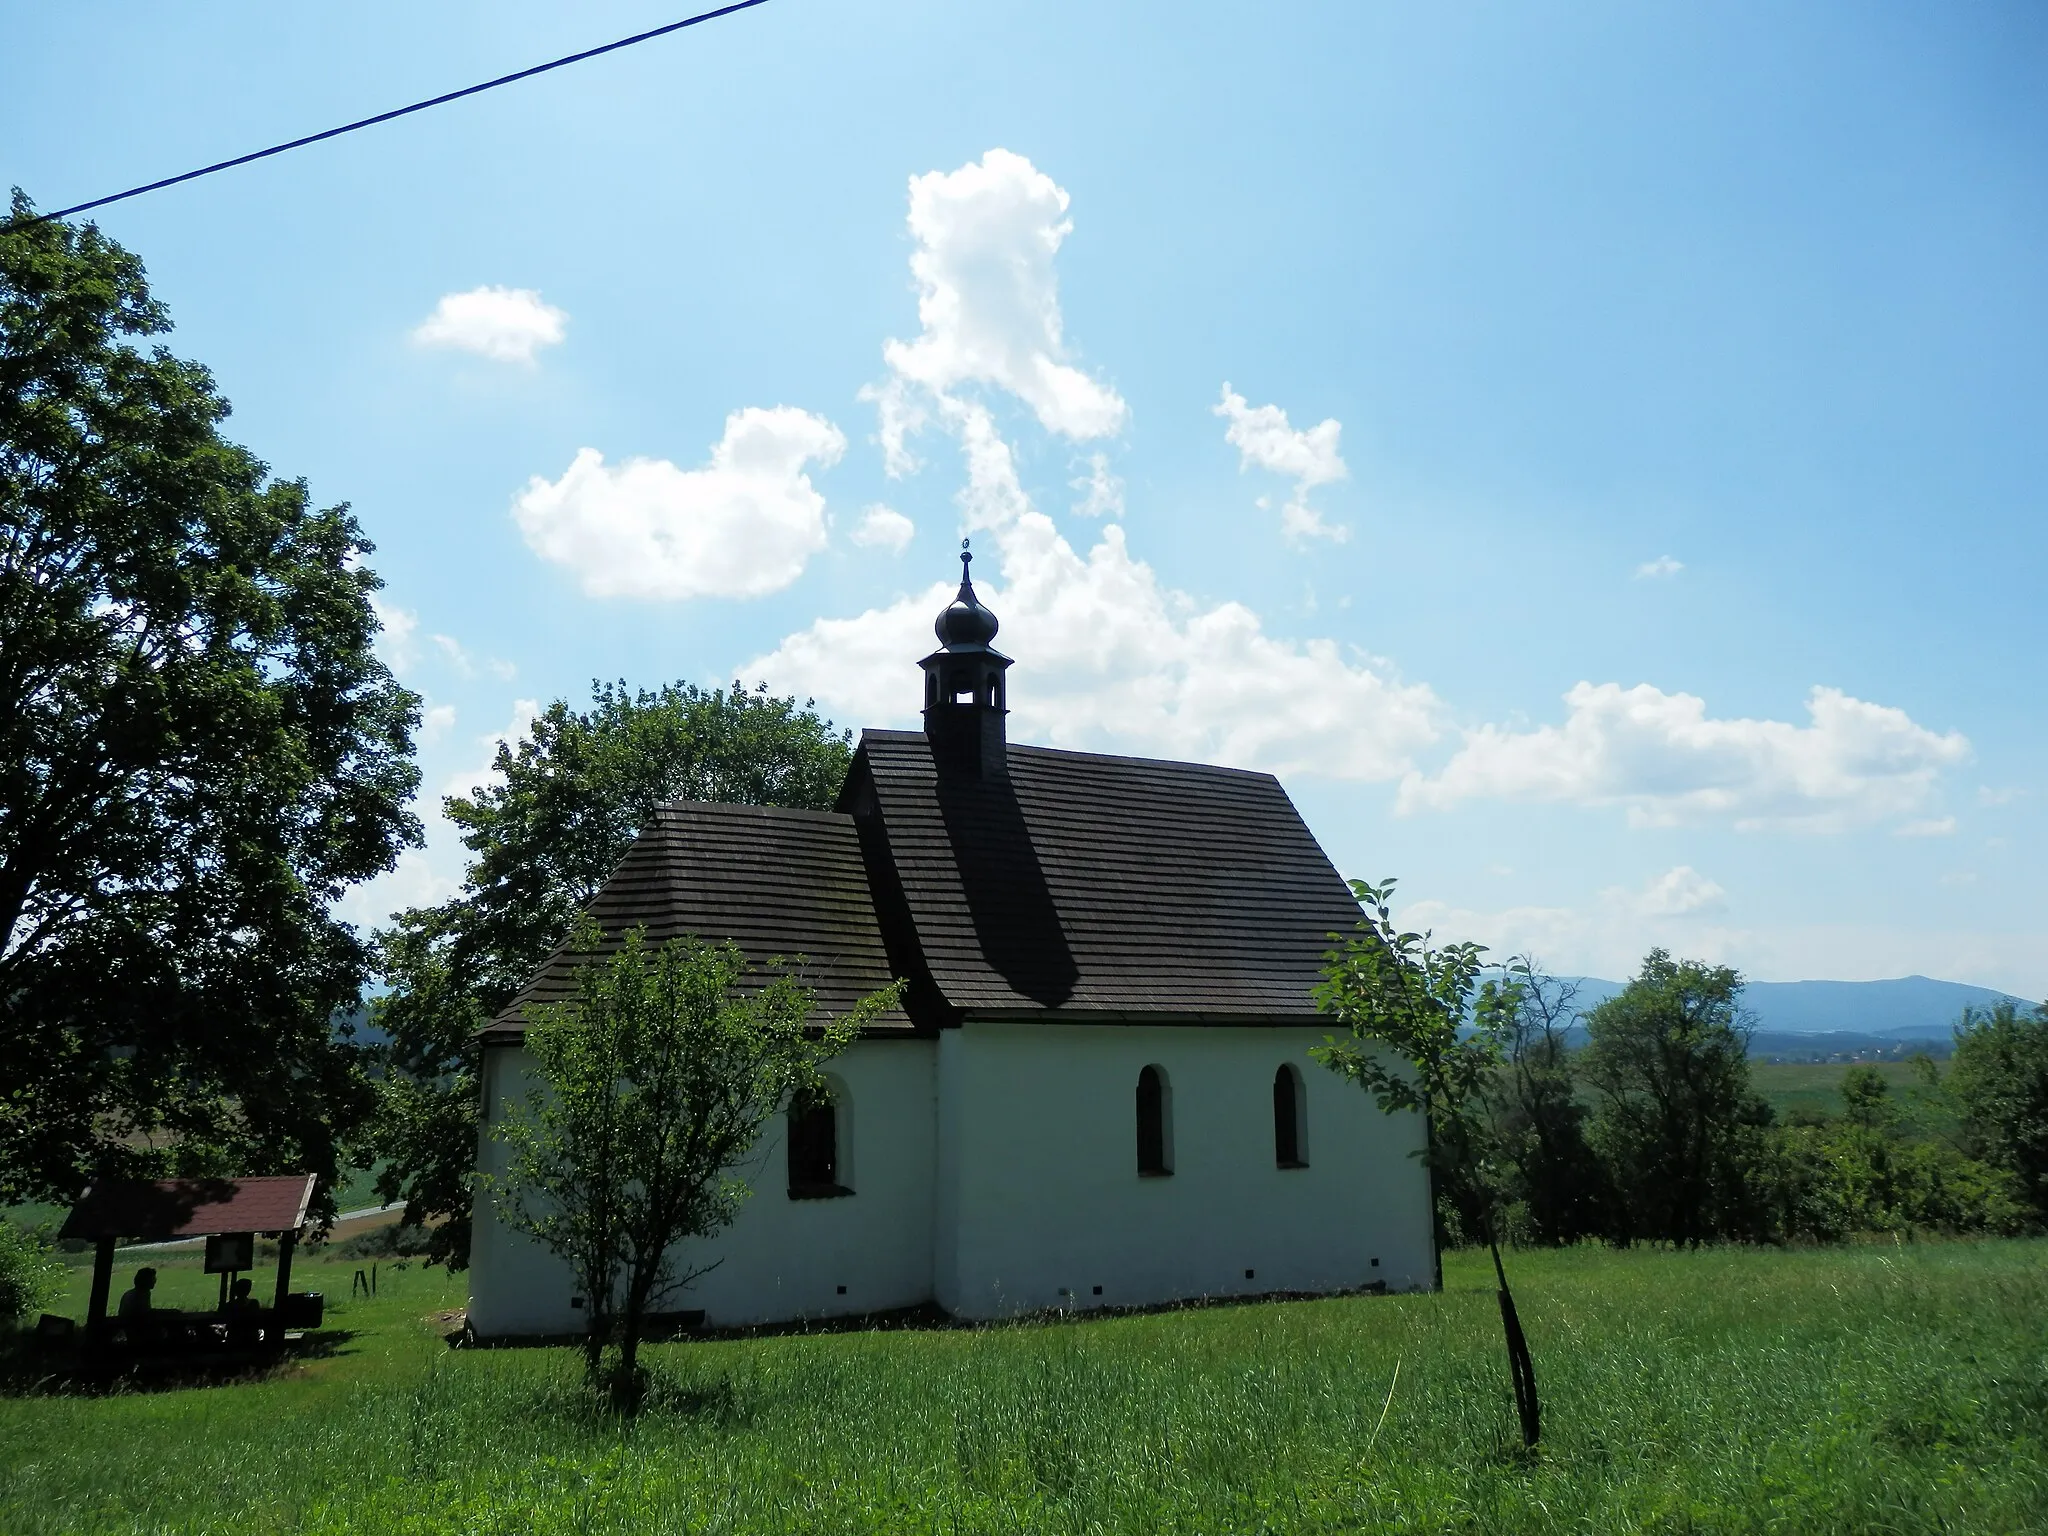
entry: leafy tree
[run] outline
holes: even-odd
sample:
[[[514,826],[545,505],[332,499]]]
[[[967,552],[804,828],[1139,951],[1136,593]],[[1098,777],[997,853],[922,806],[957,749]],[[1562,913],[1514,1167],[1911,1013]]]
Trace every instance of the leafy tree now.
[[[375,576],[360,561],[372,548],[345,507],[315,508],[303,481],[281,481],[218,430],[229,409],[204,367],[135,342],[171,329],[136,257],[89,226],[21,222],[33,209],[17,190],[12,224],[0,228],[0,1199],[67,1198],[100,1173],[305,1168],[333,1178],[337,1137],[368,1109],[368,1084],[330,1021],[357,1001],[369,971],[364,945],[329,910],[345,887],[387,868],[419,829],[406,807],[418,780],[410,755],[418,703],[373,656]]]
[[[1880,1132],[1894,1125],[1899,1117],[1898,1107],[1891,1097],[1890,1085],[1882,1073],[1867,1065],[1853,1065],[1845,1072],[1840,1090],[1845,1106],[1845,1119],[1869,1133]]]
[[[1422,1112],[1429,1133],[1424,1155],[1433,1171],[1487,1191],[1475,1206],[1494,1265],[1515,1395],[1525,1447],[1534,1447],[1540,1436],[1540,1409],[1532,1363],[1504,1271],[1497,1241],[1492,1176],[1487,1166],[1486,1088],[1499,1069],[1520,1003],[1519,987],[1481,978],[1483,946],[1471,943],[1435,946],[1428,933],[1403,932],[1391,918],[1390,903],[1397,882],[1389,878],[1377,884],[1356,880],[1350,885],[1363,910],[1355,932],[1326,954],[1322,978],[1313,992],[1318,1006],[1349,1032],[1312,1049],[1314,1059],[1373,1094],[1384,1114]]]
[[[1970,1152],[1986,1162],[2009,1173],[2017,1183],[2019,1195],[2041,1219],[2048,1220],[2048,1003],[2024,1013],[2011,1002],[2001,1002],[1989,1011],[1966,1011],[1954,1034],[1955,1047],[1944,1089],[1959,1115]]]
[[[1622,992],[1598,1005],[1586,1019],[1589,1038],[1580,1070],[1601,1097],[1589,1135],[1609,1168],[1618,1200],[1617,1240],[1650,1239],[1694,1246],[1715,1236],[1761,1236],[1761,1207],[1749,1173],[1772,1115],[1767,1104],[1750,1090],[1746,1024],[1738,1004],[1743,979],[1734,969],[1676,960],[1656,948]]]
[[[1942,1142],[1910,1135],[1886,1079],[1871,1066],[1852,1066],[1843,1077],[1844,1115],[1797,1123],[1779,1132],[1765,1168],[1779,1236],[1836,1241],[1856,1233],[1976,1232],[2002,1234],[2024,1230],[2028,1214],[2016,1196],[2016,1182],[2008,1172],[1987,1165]]]
[[[1565,1244],[1602,1229],[1607,1178],[1585,1135],[1590,1108],[1581,1099],[1568,1033],[1578,1019],[1577,984],[1551,976],[1526,956],[1510,963],[1506,977],[1516,991],[1507,1041],[1507,1064],[1490,1086],[1494,1140],[1514,1199],[1505,1223],[1518,1241]]]
[[[0,1217],[0,1327],[25,1318],[51,1303],[62,1290],[67,1271],[43,1237]]]
[[[450,797],[443,805],[471,854],[462,892],[445,904],[406,911],[377,936],[379,966],[391,990],[373,1005],[372,1022],[388,1035],[388,1071],[368,1156],[385,1160],[377,1190],[385,1201],[406,1200],[408,1223],[430,1225],[433,1258],[457,1268],[467,1263],[479,1085],[475,1032],[503,1009],[567,933],[658,803],[683,799],[829,808],[850,762],[850,738],[798,701],[740,687],[708,691],[683,683],[635,693],[621,683],[594,685],[591,708],[579,712],[558,700],[537,718],[525,740],[498,748],[489,784],[471,797]]]
[[[637,1352],[649,1309],[706,1269],[678,1261],[677,1243],[713,1236],[733,1220],[748,1190],[733,1170],[754,1146],[767,1119],[806,1093],[823,1091],[820,1067],[898,1000],[896,985],[865,998],[847,1016],[812,1026],[815,998],[778,959],[763,980],[731,943],[714,946],[686,936],[652,948],[637,928],[606,956],[601,933],[587,923],[572,941],[578,952],[597,956],[579,968],[574,1002],[529,1007],[526,1046],[536,1065],[533,1084],[492,1128],[509,1149],[500,1205],[511,1225],[535,1238],[569,1264],[586,1302],[586,1379],[601,1383],[604,1348],[616,1331],[620,1354],[614,1395],[630,1408],[638,1389]]]

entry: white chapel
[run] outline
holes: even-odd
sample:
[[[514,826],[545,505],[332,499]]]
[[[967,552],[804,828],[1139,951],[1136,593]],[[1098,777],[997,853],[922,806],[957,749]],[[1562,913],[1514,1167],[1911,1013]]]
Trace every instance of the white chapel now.
[[[1355,927],[1357,904],[1276,779],[1266,773],[1009,744],[1005,730],[1008,659],[992,648],[998,620],[976,597],[964,564],[959,596],[936,620],[939,649],[924,658],[924,731],[864,730],[834,811],[704,803],[662,805],[590,907],[603,929],[733,940],[754,960],[802,955],[821,1010],[838,1013],[898,976],[908,981],[903,1005],[830,1063],[831,1102],[776,1118],[741,1172],[753,1191],[733,1226],[687,1259],[722,1261],[675,1301],[715,1328],[878,1313],[932,1304],[965,1319],[1234,1296],[1431,1287],[1437,1271],[1420,1117],[1392,1115],[1308,1056],[1332,1029],[1310,998],[1330,936]],[[472,1246],[470,1325],[482,1337],[580,1332],[583,1316],[568,1270],[540,1246],[509,1230],[480,1195]],[[483,1034],[485,1115],[526,1088],[524,1007],[570,995],[573,957],[558,954]],[[504,1157],[485,1124],[478,1157],[490,1173]]]

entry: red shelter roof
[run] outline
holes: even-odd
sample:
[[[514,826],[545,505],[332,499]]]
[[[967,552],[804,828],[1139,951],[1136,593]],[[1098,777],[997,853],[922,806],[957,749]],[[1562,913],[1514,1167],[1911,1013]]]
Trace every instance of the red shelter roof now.
[[[155,1181],[109,1179],[96,1182],[71,1211],[58,1235],[64,1239],[132,1238],[156,1241],[230,1233],[294,1231],[303,1224],[316,1182],[315,1174],[246,1178],[201,1178]]]

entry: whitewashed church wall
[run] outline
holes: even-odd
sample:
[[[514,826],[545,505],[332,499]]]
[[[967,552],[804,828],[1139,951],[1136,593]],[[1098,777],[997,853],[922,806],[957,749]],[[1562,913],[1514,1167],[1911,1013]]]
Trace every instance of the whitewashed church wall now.
[[[931,1299],[935,1152],[934,1045],[928,1040],[863,1040],[832,1062],[829,1072],[844,1085],[849,1108],[841,1127],[842,1181],[855,1191],[851,1196],[795,1201],[787,1196],[785,1118],[774,1117],[741,1174],[753,1191],[732,1228],[708,1245],[689,1245],[680,1256],[688,1263],[723,1260],[665,1307],[703,1310],[711,1327],[879,1311]],[[564,1266],[539,1245],[507,1228],[487,1200],[479,1198],[472,1250],[470,1321],[480,1335],[563,1334],[582,1331],[583,1313],[570,1304],[575,1289]],[[499,1048],[485,1051],[487,1103],[523,1093],[531,1062],[523,1050]],[[501,1174],[506,1153],[484,1127],[479,1167]]]
[[[941,1183],[939,1229],[953,1238],[941,1247],[935,1283],[940,1303],[960,1316],[989,1317],[1038,1309],[1141,1305],[1192,1297],[1344,1290],[1382,1281],[1392,1290],[1423,1289],[1435,1283],[1427,1175],[1411,1151],[1422,1143],[1419,1116],[1385,1116],[1368,1096],[1307,1057],[1326,1030],[972,1024],[941,1036],[939,1077],[958,1113],[943,1117],[941,1156],[954,1175]],[[1171,1175],[1143,1178],[1136,1167],[1136,1087],[1147,1064],[1164,1069],[1170,1090]],[[1299,1067],[1305,1092],[1305,1168],[1276,1167],[1272,1087],[1276,1069],[1285,1061]]]

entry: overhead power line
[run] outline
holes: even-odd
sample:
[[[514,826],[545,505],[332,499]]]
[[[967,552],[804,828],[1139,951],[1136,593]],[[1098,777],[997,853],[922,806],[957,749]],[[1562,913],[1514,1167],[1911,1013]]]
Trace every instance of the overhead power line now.
[[[763,4],[767,0],[739,0],[730,4],[625,38],[396,109],[53,212],[36,215],[6,227],[18,227],[60,219],[366,128],[625,48]]]

